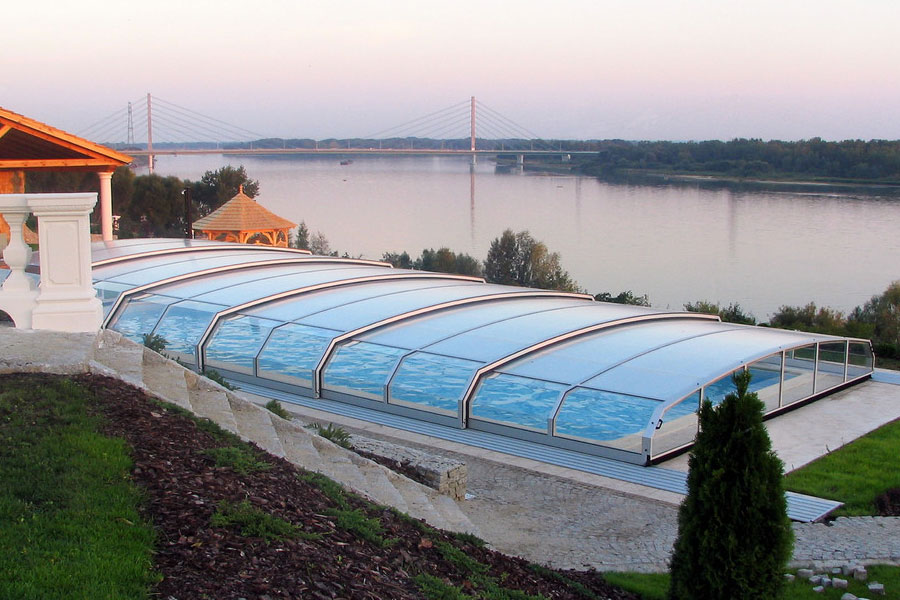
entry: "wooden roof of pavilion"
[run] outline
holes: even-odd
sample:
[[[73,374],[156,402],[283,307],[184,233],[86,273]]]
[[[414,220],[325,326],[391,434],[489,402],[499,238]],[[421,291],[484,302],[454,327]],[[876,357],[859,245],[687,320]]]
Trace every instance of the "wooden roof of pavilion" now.
[[[286,229],[290,229],[298,225],[273,213],[262,206],[244,193],[242,185],[238,194],[215,211],[193,223],[193,229],[200,231],[214,231],[251,232]]]
[[[0,170],[32,171],[37,170],[64,171],[112,171],[117,167],[131,163],[132,157],[0,107]]]

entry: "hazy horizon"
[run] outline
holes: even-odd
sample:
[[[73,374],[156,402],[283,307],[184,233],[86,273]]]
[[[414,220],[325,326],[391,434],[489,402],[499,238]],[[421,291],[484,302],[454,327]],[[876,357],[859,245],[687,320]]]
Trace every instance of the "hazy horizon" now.
[[[302,1],[260,0],[251,6],[231,0],[124,4],[107,0],[85,0],[79,3],[39,0],[6,8],[7,29],[0,65],[4,73],[0,106],[77,134],[148,94],[266,137],[325,139],[365,136],[465,101],[471,96],[543,138],[699,141],[711,139],[756,138],[790,141],[818,137],[826,140],[900,138],[900,46],[895,29],[900,20],[900,3],[884,0],[855,3],[840,1],[765,0],[739,4],[709,0],[624,2],[619,0],[569,0],[552,5],[529,1],[457,1],[450,5],[402,0],[346,0],[338,5]]]

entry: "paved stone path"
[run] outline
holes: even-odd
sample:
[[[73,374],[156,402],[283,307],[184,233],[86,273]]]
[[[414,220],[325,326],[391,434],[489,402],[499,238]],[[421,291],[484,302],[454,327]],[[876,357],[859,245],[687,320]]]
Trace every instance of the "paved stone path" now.
[[[323,473],[384,504],[394,506],[439,527],[477,533],[498,550],[562,568],[596,568],[602,570],[665,571],[677,530],[677,496],[574,472],[475,449],[458,448],[452,453],[446,444],[425,446],[430,452],[443,453],[468,464],[468,486],[473,498],[460,504],[393,473],[269,413],[246,400],[108,331],[95,335],[27,332],[0,327],[0,372],[106,373],[144,387],[168,400],[214,420],[273,453]],[[866,518],[838,519],[831,524],[795,524],[794,566],[830,567],[852,562],[866,564],[900,564],[900,518]],[[357,422],[363,435],[373,434],[368,424]],[[401,443],[416,445],[405,438]]]
[[[427,450],[466,463],[468,471],[468,492],[472,497],[463,504],[463,509],[493,548],[537,562],[563,568],[665,572],[677,532],[678,496],[669,493],[652,499],[633,492],[612,489],[579,479],[584,475],[570,470],[566,476],[541,471],[509,464],[497,453],[477,452],[480,456],[447,450],[405,439],[402,443]],[[852,562],[862,564],[900,564],[900,517],[860,517],[838,519],[830,523],[794,523],[795,543],[792,565],[798,567],[830,568]],[[356,429],[350,421],[343,426],[364,435],[373,435],[372,430]],[[373,436],[392,439],[382,429]],[[627,486],[632,491],[640,486]]]

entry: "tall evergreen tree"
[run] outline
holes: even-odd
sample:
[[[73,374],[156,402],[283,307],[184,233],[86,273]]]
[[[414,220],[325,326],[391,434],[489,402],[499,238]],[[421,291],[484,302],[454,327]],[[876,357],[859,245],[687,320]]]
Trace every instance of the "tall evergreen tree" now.
[[[793,540],[782,483],[783,464],[774,453],[762,419],[764,407],[756,394],[748,391],[751,375],[749,371],[740,371],[733,376],[736,392],[729,394],[718,407],[705,400],[699,414],[700,430],[689,458],[688,494],[680,508],[678,534],[670,567],[671,581],[668,595],[671,600],[717,599],[760,600],[778,597],[783,583],[783,570],[791,554]]]

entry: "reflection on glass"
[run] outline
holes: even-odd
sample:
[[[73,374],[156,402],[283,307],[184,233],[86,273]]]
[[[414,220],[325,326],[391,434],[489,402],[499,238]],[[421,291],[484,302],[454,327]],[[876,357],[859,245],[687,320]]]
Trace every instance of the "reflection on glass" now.
[[[160,322],[155,333],[166,339],[166,351],[181,354],[182,358],[196,362],[195,351],[196,345],[217,312],[223,309],[223,306],[193,301],[183,301],[171,305]]]
[[[122,291],[130,290],[132,286],[116,283],[102,281],[94,284],[94,288],[97,292],[102,304],[104,316],[108,315],[110,310]]]
[[[766,413],[779,408],[779,397],[781,378],[781,370],[782,354],[780,353],[762,359],[750,364],[749,369],[752,375],[750,386],[750,391],[755,392],[764,404]],[[793,376],[789,373],[784,374],[788,380]]]
[[[641,449],[641,441],[642,433],[650,421],[654,411],[661,404],[658,400],[615,393],[588,388],[579,387],[568,393],[563,402],[555,423],[555,435],[576,438],[639,453]]]
[[[813,385],[815,369],[815,361],[816,351],[815,344],[786,351],[785,360],[785,378],[783,396],[783,405],[787,406],[811,396],[814,392]]]
[[[482,364],[478,362],[421,352],[417,352],[405,358],[399,367],[391,383],[389,396],[391,402],[407,403],[436,409],[458,415],[460,401],[471,377]]]
[[[174,298],[150,295],[130,299],[118,316],[109,327],[136,342],[142,342],[142,336],[153,331],[166,308],[177,300]]]
[[[496,374],[482,381],[471,403],[471,417],[501,422],[515,426],[530,428],[546,432],[550,415],[566,386],[557,383],[506,374]]]
[[[751,379],[748,391],[758,393],[769,410],[769,402],[765,399],[774,400],[773,409],[778,407],[778,390],[781,373],[780,354],[772,357],[765,358],[750,365]],[[707,385],[704,391],[704,399],[708,400],[715,406],[721,403],[729,393],[737,393],[733,380],[734,371],[716,381]],[[791,373],[786,373],[786,378],[793,377]]]
[[[846,356],[846,344],[842,341],[840,342],[833,342],[821,343],[819,347],[819,361],[815,387],[817,393],[844,383],[844,371]]]
[[[260,377],[291,383],[312,389],[313,371],[333,338],[341,333],[335,330],[300,325],[291,323],[275,329],[258,357],[258,373]]]
[[[698,391],[682,400],[670,408],[662,417],[663,422],[661,426],[654,431],[651,443],[651,456],[657,456],[666,452],[680,448],[690,443],[695,439],[698,429],[698,419],[697,412],[699,408],[700,392]]]
[[[866,342],[850,342],[849,346],[848,367],[848,378],[853,379],[872,372],[874,364],[872,350],[870,344]]]
[[[272,329],[278,323],[271,320],[245,316],[241,315],[227,320],[219,324],[206,349],[207,362],[212,365],[252,374],[256,355]]]
[[[377,400],[384,400],[384,386],[396,362],[407,351],[403,349],[365,342],[352,342],[341,345],[325,369],[323,377],[323,388]]]

